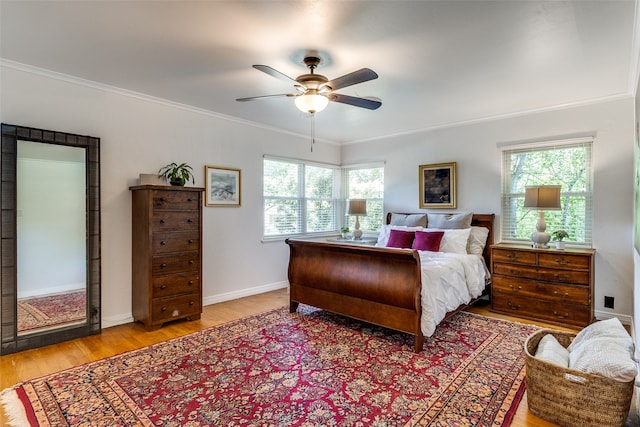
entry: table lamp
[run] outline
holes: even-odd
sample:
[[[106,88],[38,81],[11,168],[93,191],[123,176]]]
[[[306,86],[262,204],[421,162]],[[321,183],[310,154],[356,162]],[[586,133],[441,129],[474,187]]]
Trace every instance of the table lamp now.
[[[347,201],[347,211],[348,215],[355,215],[356,217],[355,229],[353,233],[353,240],[360,240],[363,233],[360,229],[359,216],[362,215],[367,215],[366,206],[366,199],[351,199]]]
[[[527,186],[525,190],[525,195],[524,208],[526,208],[539,211],[539,217],[536,224],[536,232],[532,233],[531,237],[532,243],[532,247],[537,248],[549,248],[548,243],[551,237],[546,231],[546,224],[543,213],[547,210],[561,210],[560,197],[561,186],[557,185],[543,185],[541,186]]]

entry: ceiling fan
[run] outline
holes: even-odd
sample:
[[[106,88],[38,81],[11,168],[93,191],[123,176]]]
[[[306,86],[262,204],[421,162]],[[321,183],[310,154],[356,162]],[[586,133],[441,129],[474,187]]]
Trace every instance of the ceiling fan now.
[[[298,93],[268,95],[235,99],[241,102],[273,97],[294,97],[296,106],[302,111],[313,114],[325,109],[329,101],[342,103],[372,110],[378,109],[382,105],[380,101],[335,93],[336,90],[378,78],[377,73],[370,69],[364,68],[331,80],[322,75],[313,73],[322,60],[317,56],[305,56],[304,63],[309,70],[308,74],[303,74],[294,79],[267,65],[253,65],[254,68],[279,79],[293,84]]]

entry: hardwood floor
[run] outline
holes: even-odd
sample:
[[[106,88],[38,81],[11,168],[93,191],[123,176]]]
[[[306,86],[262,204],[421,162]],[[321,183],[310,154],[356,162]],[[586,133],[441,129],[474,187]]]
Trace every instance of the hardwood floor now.
[[[152,332],[147,332],[142,325],[133,323],[104,329],[101,334],[40,348],[0,357],[0,390],[10,387],[19,382],[58,371],[64,369],[164,341],[193,332],[288,304],[288,291],[284,289],[204,307],[201,319],[194,321],[177,321]],[[556,426],[527,413],[526,394],[519,407],[512,426],[547,427]],[[490,313],[488,306],[471,307],[469,311],[489,316],[562,329],[557,327],[496,314]],[[0,416],[0,426],[7,424],[3,412]]]

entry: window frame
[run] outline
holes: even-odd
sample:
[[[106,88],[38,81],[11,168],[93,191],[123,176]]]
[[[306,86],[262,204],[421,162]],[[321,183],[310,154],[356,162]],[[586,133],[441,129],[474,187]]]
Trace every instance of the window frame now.
[[[594,186],[593,173],[593,137],[582,137],[569,139],[500,145],[502,159],[501,186],[501,240],[507,242],[524,243],[531,242],[531,239],[519,238],[514,235],[517,230],[513,228],[513,222],[517,221],[516,216],[520,199],[524,200],[524,185],[521,192],[511,192],[512,183],[511,158],[512,154],[561,150],[585,147],[585,169],[584,173],[585,185],[585,190],[575,191],[562,187],[561,192],[561,200],[564,208],[559,211],[545,211],[547,217],[554,214],[551,212],[562,212],[561,215],[569,215],[565,210],[565,204],[572,198],[577,199],[584,198],[584,218],[580,217],[576,222],[582,222],[581,232],[585,238],[578,240],[575,236],[571,236],[567,241],[570,245],[586,247],[592,247],[593,211],[593,190]],[[548,185],[563,184],[555,182],[533,182],[529,185]],[[552,233],[556,230],[547,218],[547,232]],[[531,211],[537,220],[539,211]],[[515,205],[516,211],[510,212]],[[535,231],[535,225],[530,231]]]
[[[293,237],[320,237],[338,234],[343,226],[348,225],[356,220],[346,214],[346,203],[348,198],[349,186],[348,179],[349,171],[362,169],[382,167],[383,177],[384,178],[384,162],[377,162],[344,166],[330,164],[297,159],[264,155],[262,163],[263,167],[262,174],[263,179],[262,192],[263,203],[262,218],[263,231],[262,236],[262,242],[279,241]],[[297,166],[297,191],[295,197],[282,196],[266,196],[265,191],[265,167],[266,161],[272,161],[293,164]],[[292,233],[266,234],[268,226],[266,211],[269,200],[279,200],[298,200],[298,211],[297,223],[300,227],[298,232]],[[305,195],[305,172],[307,167],[320,167],[334,170],[333,186],[331,199],[319,199]],[[308,221],[307,202],[312,200],[330,200],[333,206],[333,229],[322,231],[307,231]],[[379,230],[367,230],[363,228],[365,234],[379,233]],[[384,202],[384,181],[382,198],[375,198],[376,201]]]

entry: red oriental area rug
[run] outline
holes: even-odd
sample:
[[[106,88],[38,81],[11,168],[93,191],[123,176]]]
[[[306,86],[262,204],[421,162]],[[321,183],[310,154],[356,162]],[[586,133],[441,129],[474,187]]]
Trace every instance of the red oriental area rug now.
[[[85,290],[79,290],[65,293],[19,299],[17,306],[17,326],[18,332],[32,331],[38,329],[61,325],[81,321],[86,318],[86,295]]]
[[[85,425],[98,426],[421,426],[493,426],[508,425],[524,390],[523,342],[537,327],[461,312],[441,324],[433,337],[426,339],[424,350],[419,355],[412,352],[413,340],[411,336],[300,305],[299,313],[290,314],[283,308],[246,318],[176,339],[28,381],[2,392],[2,399],[7,408],[22,408],[31,425],[50,426]]]

